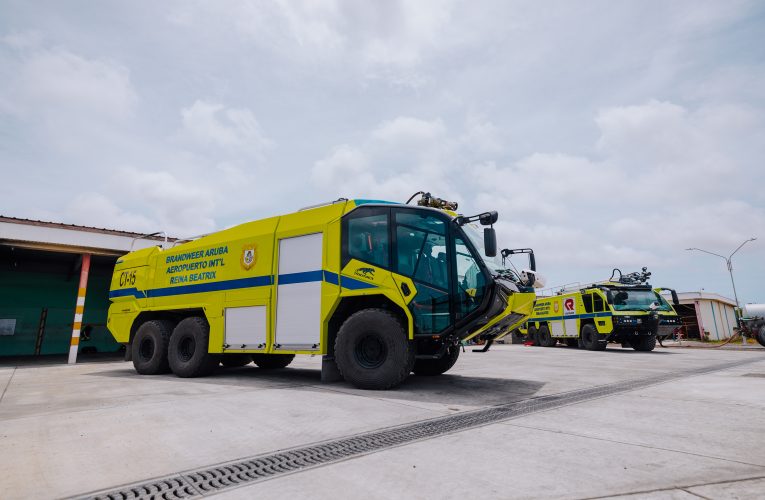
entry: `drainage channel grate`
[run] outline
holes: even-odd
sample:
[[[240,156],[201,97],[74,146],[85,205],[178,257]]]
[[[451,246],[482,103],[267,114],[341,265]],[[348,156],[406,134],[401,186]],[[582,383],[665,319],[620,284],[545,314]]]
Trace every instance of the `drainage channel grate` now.
[[[239,486],[389,448],[555,408],[647,387],[676,379],[727,369],[755,362],[755,359],[672,373],[535,398],[458,414],[421,421],[396,427],[378,430],[316,444],[211,466],[181,473],[167,477],[85,495],[77,499],[120,500],[136,499],[167,500],[211,495],[226,489]]]

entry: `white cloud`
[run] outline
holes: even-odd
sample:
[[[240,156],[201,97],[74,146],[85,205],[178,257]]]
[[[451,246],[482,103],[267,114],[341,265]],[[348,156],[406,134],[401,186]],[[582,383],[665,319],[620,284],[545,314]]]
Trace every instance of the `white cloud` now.
[[[220,104],[203,100],[196,100],[190,107],[184,108],[181,112],[183,124],[183,132],[192,140],[207,146],[214,146],[233,151],[244,151],[259,155],[273,145],[273,141],[265,136],[255,116],[251,110],[244,108],[227,108]]]
[[[2,85],[12,109],[23,116],[37,116],[50,117],[55,114],[66,114],[68,118],[80,120],[85,113],[91,119],[97,117],[124,118],[131,114],[137,101],[137,96],[132,86],[128,69],[113,61],[89,59],[62,48],[38,49],[23,57],[14,70],[11,78]]]
[[[398,146],[410,144],[417,144],[435,140],[445,132],[445,128],[443,123],[440,119],[430,120],[424,120],[412,117],[402,116],[391,120],[385,121],[378,126],[371,134],[371,138],[383,142],[387,146]]]

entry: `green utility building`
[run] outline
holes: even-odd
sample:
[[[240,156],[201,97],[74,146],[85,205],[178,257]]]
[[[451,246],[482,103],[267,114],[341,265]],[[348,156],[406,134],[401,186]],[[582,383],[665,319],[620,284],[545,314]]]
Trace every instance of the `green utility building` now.
[[[112,271],[117,258],[132,249],[161,244],[164,239],[128,232],[22,219],[0,216],[0,358],[10,356],[36,356],[69,353],[71,346],[74,354],[117,352],[121,347],[112,338],[106,327],[107,310],[109,305],[108,294]],[[84,305],[77,306],[79,285],[85,279]]]

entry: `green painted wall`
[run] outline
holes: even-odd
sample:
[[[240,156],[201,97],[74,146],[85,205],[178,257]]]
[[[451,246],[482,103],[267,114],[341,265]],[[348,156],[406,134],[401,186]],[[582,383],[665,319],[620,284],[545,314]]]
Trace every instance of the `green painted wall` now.
[[[16,318],[15,334],[11,336],[0,335],[0,356],[21,355],[33,355],[43,309],[47,307],[47,315],[40,354],[62,354],[68,352],[80,275],[79,255],[33,251],[0,246],[0,319]],[[113,339],[105,326],[108,306],[108,290],[115,258],[93,257],[88,284],[83,321],[83,326],[93,325],[89,340],[81,340],[79,351],[115,352],[121,348]]]

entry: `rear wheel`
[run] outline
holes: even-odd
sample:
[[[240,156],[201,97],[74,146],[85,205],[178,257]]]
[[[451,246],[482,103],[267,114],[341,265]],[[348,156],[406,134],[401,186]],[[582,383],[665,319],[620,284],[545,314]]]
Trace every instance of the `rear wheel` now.
[[[252,362],[252,357],[248,354],[226,354],[221,356],[220,364],[227,368],[240,367],[244,366]]]
[[[414,349],[407,337],[405,329],[394,315],[386,310],[374,308],[359,311],[347,318],[338,332],[335,342],[335,358],[338,369],[346,380],[358,388],[379,390],[391,388],[399,384],[409,375],[415,364]]]
[[[646,352],[654,350],[657,340],[655,335],[649,335],[647,336],[640,336],[630,340],[630,343],[633,349],[637,351],[642,351]]]
[[[282,369],[289,365],[293,360],[295,356],[294,354],[253,354],[251,357],[255,364],[262,369]]]
[[[171,321],[163,320],[152,320],[144,323],[138,328],[131,345],[133,366],[138,374],[149,375],[166,373],[170,371],[168,360],[168,345],[174,325]]]
[[[593,351],[606,350],[607,343],[603,335],[597,332],[597,330],[593,324],[589,323],[582,326],[581,331],[581,343],[585,349]]]
[[[541,325],[537,333],[538,341],[540,346],[547,347],[553,347],[557,344],[557,340],[551,336],[549,329],[547,325]]]
[[[209,326],[206,320],[201,317],[194,316],[183,319],[175,328],[170,338],[168,358],[170,367],[174,374],[180,377],[197,377],[207,375],[219,364],[219,357],[208,352],[209,336]]]
[[[460,345],[451,345],[440,359],[419,359],[415,361],[413,369],[414,373],[418,375],[434,376],[443,374],[453,367],[459,357],[460,351]]]

